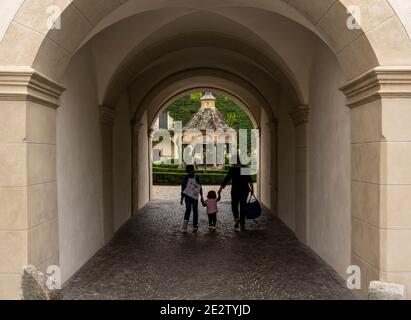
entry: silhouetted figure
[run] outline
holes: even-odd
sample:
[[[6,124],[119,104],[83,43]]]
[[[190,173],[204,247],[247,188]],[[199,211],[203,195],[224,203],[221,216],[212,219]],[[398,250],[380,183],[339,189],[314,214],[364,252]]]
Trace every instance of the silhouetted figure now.
[[[221,198],[220,194],[217,198],[217,195],[215,191],[209,191],[206,200],[202,200],[203,207],[207,207],[207,213],[209,221],[209,229],[211,232],[215,232],[216,230],[217,217],[218,209],[218,203],[221,199]]]
[[[195,169],[193,165],[187,165],[186,168],[187,175],[183,179],[181,187],[181,206],[185,200],[186,207],[183,225],[182,229],[186,233],[191,213],[191,210],[193,213],[193,232],[198,232],[198,205],[199,197],[201,197],[201,201],[203,201],[203,192],[201,183],[199,178],[195,174]]]
[[[237,164],[232,166],[229,170],[227,175],[224,180],[219,191],[219,195],[231,180],[232,182],[232,188],[231,192],[232,204],[232,211],[234,216],[235,222],[235,229],[238,229],[241,225],[241,230],[244,231],[245,230],[246,216],[245,208],[247,203],[248,198],[250,194],[254,194],[254,188],[252,178],[247,172],[247,168],[239,164]],[[245,170],[241,170],[244,168]]]

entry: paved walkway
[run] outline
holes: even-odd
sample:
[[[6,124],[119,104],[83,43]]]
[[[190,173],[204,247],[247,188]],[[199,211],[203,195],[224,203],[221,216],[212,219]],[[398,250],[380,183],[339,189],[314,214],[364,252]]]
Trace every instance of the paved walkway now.
[[[207,226],[207,218],[203,210],[200,211],[200,230],[198,234],[180,232],[183,208],[170,196],[165,200],[157,199],[124,226],[109,245],[103,249],[82,268],[66,285],[63,291],[64,299],[354,299],[353,295],[345,288],[341,278],[307,247],[303,246],[283,224],[266,213],[257,222],[248,223],[248,231],[241,233],[233,230],[233,223],[226,195],[221,204],[217,233],[209,234]],[[163,192],[172,195],[172,189],[156,188],[154,193],[158,196]]]

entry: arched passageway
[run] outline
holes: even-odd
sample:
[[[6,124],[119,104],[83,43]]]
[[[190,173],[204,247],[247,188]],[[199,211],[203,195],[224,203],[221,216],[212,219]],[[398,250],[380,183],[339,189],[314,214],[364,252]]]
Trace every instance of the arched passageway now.
[[[260,131],[261,144],[260,197],[268,212],[282,220],[298,237],[343,277],[349,265],[358,265],[362,271],[362,289],[364,293],[370,280],[378,279],[410,284],[411,263],[409,242],[411,226],[406,211],[411,176],[407,170],[409,143],[408,123],[411,74],[411,43],[396,1],[352,1],[362,13],[361,26],[347,24],[352,17],[346,13],[350,1],[322,1],[313,6],[306,1],[191,1],[123,0],[58,2],[57,7],[61,15],[61,28],[49,30],[48,1],[6,0],[10,12],[0,27],[0,122],[0,196],[5,205],[0,217],[0,297],[19,297],[20,268],[30,263],[42,269],[57,263],[62,269],[64,282],[77,272],[96,252],[111,240],[116,231],[150,202],[150,128],[158,112],[170,101],[184,92],[197,88],[213,88],[230,94],[248,107]]]

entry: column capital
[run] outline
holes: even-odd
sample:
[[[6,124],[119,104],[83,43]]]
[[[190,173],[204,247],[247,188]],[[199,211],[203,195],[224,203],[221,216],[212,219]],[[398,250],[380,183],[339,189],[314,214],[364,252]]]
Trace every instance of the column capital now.
[[[373,101],[383,98],[411,98],[411,66],[379,66],[354,79],[339,89],[347,96],[347,107],[354,108]]]
[[[309,112],[310,110],[308,106],[307,105],[303,105],[296,108],[289,114],[293,121],[295,126],[302,125],[300,124],[305,124],[309,122]]]
[[[131,129],[134,134],[139,134],[141,130],[143,127],[143,123],[140,123],[142,122],[136,120],[132,120],[130,124],[131,125]]]
[[[269,128],[271,130],[276,130],[278,125],[278,119],[274,118],[276,119],[272,119],[268,122],[266,124]]]
[[[100,116],[100,120],[102,124],[104,124],[112,126],[114,123],[114,122],[116,115],[116,111],[112,108],[108,106],[104,105],[101,105],[99,108]]]
[[[156,130],[152,128],[149,128],[148,131],[148,136],[151,140],[152,139]]]
[[[59,101],[60,97],[65,90],[65,88],[58,83],[29,67],[0,67],[0,101],[29,101],[54,108],[58,108],[60,104]]]

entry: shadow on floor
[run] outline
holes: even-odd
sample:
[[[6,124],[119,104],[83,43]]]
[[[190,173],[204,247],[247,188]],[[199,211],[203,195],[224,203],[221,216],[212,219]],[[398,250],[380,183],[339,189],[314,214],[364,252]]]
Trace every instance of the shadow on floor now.
[[[340,276],[308,248],[300,243],[286,226],[266,212],[259,220],[248,224],[248,231],[241,233],[233,230],[233,221],[228,200],[221,203],[216,234],[209,234],[206,214],[200,209],[200,229],[197,234],[191,233],[191,227],[186,235],[179,231],[184,209],[177,203],[172,201],[155,200],[127,223],[117,234],[114,239],[85,265],[63,288],[63,299],[206,299],[355,299],[354,295],[346,288]]]

